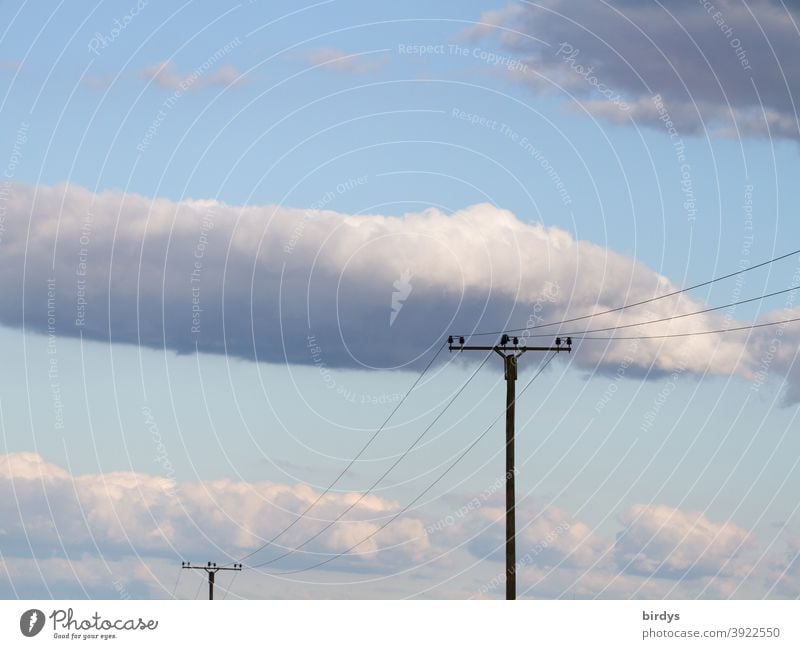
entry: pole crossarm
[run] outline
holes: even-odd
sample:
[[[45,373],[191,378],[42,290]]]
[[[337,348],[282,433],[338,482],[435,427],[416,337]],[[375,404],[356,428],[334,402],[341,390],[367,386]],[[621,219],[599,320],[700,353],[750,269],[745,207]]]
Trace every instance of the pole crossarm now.
[[[215,579],[216,573],[220,571],[242,571],[242,563],[235,563],[230,566],[217,566],[217,564],[209,561],[205,566],[201,565],[192,565],[190,562],[182,561],[182,569],[203,570],[207,573],[209,586],[209,600],[213,600]]]
[[[511,346],[502,346],[498,345],[492,346],[465,346],[453,344],[448,347],[450,351],[495,351],[501,354],[506,353],[516,353],[519,355],[527,351],[536,351],[545,352],[549,351],[556,352],[570,352],[572,348],[564,346],[540,346],[519,346],[515,347]]]
[[[448,347],[449,351],[494,351],[502,356],[511,355],[515,355],[518,357],[528,351],[537,352],[571,352],[572,346],[572,337],[567,337],[564,339],[556,336],[554,346],[535,346],[519,345],[517,336],[512,338],[504,334],[499,345],[479,346],[471,346],[465,344],[465,338],[462,336],[458,337],[448,336]]]

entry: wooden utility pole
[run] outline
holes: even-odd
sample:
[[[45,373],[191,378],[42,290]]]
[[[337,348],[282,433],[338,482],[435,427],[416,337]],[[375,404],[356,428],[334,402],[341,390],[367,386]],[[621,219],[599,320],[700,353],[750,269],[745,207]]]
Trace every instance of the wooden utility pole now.
[[[231,566],[224,566],[218,567],[216,563],[208,562],[206,566],[194,566],[189,563],[191,562],[182,562],[182,568],[185,569],[204,570],[208,574],[209,596],[209,600],[214,600],[214,595],[215,576],[218,571],[242,571],[242,564],[238,563],[235,563]]]
[[[555,339],[555,346],[545,347],[519,346],[519,339],[503,334],[499,345],[491,346],[466,346],[463,335],[456,340],[452,335],[448,339],[448,347],[450,351],[494,351],[504,359],[505,378],[507,386],[506,403],[506,541],[506,600],[516,600],[515,501],[515,383],[517,379],[518,358],[527,351],[556,352],[566,351],[571,352],[572,339],[568,337],[563,341],[560,337]]]

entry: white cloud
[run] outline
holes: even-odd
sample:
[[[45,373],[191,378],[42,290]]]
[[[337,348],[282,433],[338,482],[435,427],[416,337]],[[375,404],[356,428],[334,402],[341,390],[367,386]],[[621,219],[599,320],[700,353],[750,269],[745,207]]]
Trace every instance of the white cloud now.
[[[622,528],[613,539],[613,529],[605,532],[593,527],[555,504],[528,503],[517,508],[517,588],[519,596],[554,598],[698,598],[786,596],[796,575],[796,551],[787,561],[781,553],[759,554],[755,534],[730,521],[712,522],[702,514],[664,505],[633,505],[617,516]],[[470,559],[457,558],[447,572],[465,571],[473,577],[466,587],[457,591],[454,596],[475,598],[502,597],[504,585],[504,510],[499,498],[494,497],[481,506],[462,506],[449,525],[431,524],[431,541],[438,547],[457,547],[466,543]]]
[[[668,576],[687,579],[715,575],[729,576],[743,569],[739,556],[754,547],[754,540],[749,532],[730,521],[716,523],[708,520],[702,512],[687,512],[665,505],[648,505],[638,504],[621,513],[618,520],[626,527],[617,536],[615,547],[615,557],[620,568],[630,573],[648,576]]]
[[[314,66],[321,65],[338,72],[360,75],[367,74],[381,70],[389,60],[386,56],[377,57],[373,54],[353,53],[348,53],[332,46],[309,50],[303,54],[304,60]]]
[[[173,91],[185,91],[213,86],[228,87],[243,83],[244,79],[243,75],[232,64],[225,64],[212,71],[204,72],[179,73],[175,64],[170,60],[157,63],[142,70],[140,75],[147,80],[151,80],[160,88]]]
[[[116,472],[73,476],[34,453],[14,453],[0,456],[0,510],[4,559],[31,557],[79,558],[87,554],[116,560],[126,556],[190,557],[202,552],[238,557],[255,549],[285,527],[318,498],[319,492],[308,486],[225,480],[174,483],[163,477],[131,472]],[[303,548],[304,552],[275,564],[275,570],[311,564],[332,553],[344,552],[370,534],[399,509],[398,503],[370,495],[352,509],[342,521]],[[423,523],[411,513],[385,528],[333,567],[385,567],[410,558],[419,559],[427,553],[429,546]],[[294,547],[302,543],[359,498],[355,493],[327,493],[313,510],[273,545]],[[254,557],[253,563],[271,558],[269,550]]]
[[[203,351],[271,362],[313,364],[318,358],[329,367],[419,367],[429,350],[450,333],[526,326],[534,314],[546,322],[658,296],[677,288],[666,277],[629,258],[555,228],[523,223],[508,211],[481,203],[448,215],[434,209],[397,217],[345,214],[324,210],[301,210],[272,205],[236,207],[210,200],[169,201],[111,191],[97,194],[76,186],[37,187],[16,183],[9,188],[0,266],[6,291],[0,309],[1,323],[46,333],[51,323],[58,335],[132,343],[184,352]],[[718,336],[696,336],[673,341],[641,340],[625,375],[657,377],[682,368],[689,374],[737,375],[760,383],[770,376],[787,379],[787,402],[800,401],[800,371],[793,362],[799,338],[793,325],[779,331],[769,328]],[[614,326],[703,309],[706,303],[681,295],[638,308],[570,325],[570,329]],[[613,372],[629,356],[629,344],[583,341],[570,360],[584,370]],[[624,331],[628,334],[656,335],[734,327],[742,323],[719,312]],[[407,269],[414,277],[414,289],[393,325],[389,327],[394,281]],[[800,316],[795,306],[761,316],[764,321]],[[792,282],[785,265],[773,272]]]
[[[60,597],[169,597],[179,560],[205,561],[208,557],[242,556],[284,527],[320,493],[308,486],[226,480],[174,483],[162,477],[131,472],[74,475],[33,453],[0,454],[0,592],[5,596]],[[711,522],[705,515],[662,505],[634,505],[618,515],[621,530],[615,541],[557,505],[526,504],[518,508],[518,590],[534,597],[738,597],[788,596],[798,581],[798,542],[754,561],[755,535],[731,521]],[[418,511],[404,514],[352,553],[329,564],[331,584],[320,570],[312,582],[291,578],[277,582],[251,571],[243,576],[249,596],[333,597],[350,595],[395,597],[423,590],[423,595],[463,597],[495,597],[503,590],[503,508],[496,496],[442,527]],[[344,550],[365,538],[398,511],[401,504],[371,494],[339,523],[303,549],[315,554],[283,559],[266,570],[277,571],[305,566]],[[295,547],[354,502],[356,493],[332,493],[279,541],[282,546]],[[182,596],[193,597],[198,580],[185,580]],[[341,588],[341,573],[351,574],[353,590]],[[258,555],[260,561],[271,557],[268,551]]]
[[[579,568],[593,565],[609,547],[609,542],[583,522],[576,519],[564,509],[553,505],[545,506],[527,504],[517,508],[518,526],[517,549],[517,560],[522,566],[538,566],[542,568]],[[471,552],[479,558],[492,557],[497,560],[504,560],[505,518],[505,508],[498,497],[492,502],[478,509],[468,528],[474,533],[482,527],[487,531],[477,536],[470,545]]]
[[[16,60],[0,60],[0,70],[5,70],[15,72],[19,72],[23,67],[23,62]]]

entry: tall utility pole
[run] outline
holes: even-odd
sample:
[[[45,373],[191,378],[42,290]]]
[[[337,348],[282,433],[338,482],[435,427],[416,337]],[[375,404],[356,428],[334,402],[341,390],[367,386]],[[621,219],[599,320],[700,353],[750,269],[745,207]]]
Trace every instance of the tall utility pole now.
[[[214,600],[214,592],[215,576],[218,571],[242,571],[242,563],[235,563],[231,566],[225,567],[218,567],[216,563],[208,562],[206,566],[194,566],[189,563],[191,562],[182,562],[182,568],[185,569],[204,570],[208,574],[209,596],[209,600]]]
[[[448,347],[450,351],[494,351],[503,358],[507,388],[506,403],[506,563],[506,600],[516,600],[515,501],[515,385],[517,378],[518,358],[527,351],[556,352],[566,351],[571,352],[572,339],[568,337],[563,341],[560,337],[555,339],[555,346],[543,347],[519,346],[519,339],[503,334],[499,345],[491,346],[465,346],[465,339],[461,335],[456,343],[453,336],[448,337]]]

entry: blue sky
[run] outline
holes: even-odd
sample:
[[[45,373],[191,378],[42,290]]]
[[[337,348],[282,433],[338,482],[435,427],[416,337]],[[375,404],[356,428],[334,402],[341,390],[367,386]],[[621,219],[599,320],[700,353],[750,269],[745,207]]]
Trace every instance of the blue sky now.
[[[583,315],[707,280],[798,248],[796,71],[786,65],[798,54],[797,11],[778,2],[721,2],[712,12],[688,0],[670,5],[628,2],[572,7],[567,2],[357,3],[336,0],[303,6],[288,2],[109,5],[78,9],[61,2],[47,14],[26,3],[3,3],[7,22],[0,38],[0,167],[4,167],[0,254],[8,294],[0,312],[2,472],[9,528],[0,530],[0,593],[7,597],[119,596],[168,597],[181,560],[237,559],[279,531],[336,477],[396,405],[448,333],[524,326],[531,312],[549,321]],[[633,343],[586,341],[554,360],[517,404],[521,556],[548,541],[520,572],[520,591],[531,597],[789,597],[800,583],[796,417],[800,380],[794,358],[799,338],[792,324],[781,329],[779,350],[768,352],[776,330]],[[246,570],[232,591],[238,597],[495,597],[502,510],[495,482],[504,472],[499,424],[411,511],[369,542],[372,555],[346,556],[320,569],[282,577]],[[298,568],[345,549],[417,496],[501,412],[505,388],[497,359],[491,359],[419,445],[344,521],[274,570]],[[445,353],[376,440],[321,504],[317,517],[297,525],[280,542],[296,546],[372,484],[464,384],[481,359]],[[636,312],[590,321],[602,328],[691,311],[787,288],[797,283],[798,256]],[[720,312],[627,333],[677,333],[797,317],[793,292]],[[545,358],[530,352],[522,361],[520,388]],[[47,280],[56,281],[53,338],[48,336]],[[86,270],[86,321],[78,325],[81,266]],[[191,598],[197,583],[184,580],[176,593]],[[393,293],[405,296],[390,326]],[[203,310],[192,330],[192,296]]]

